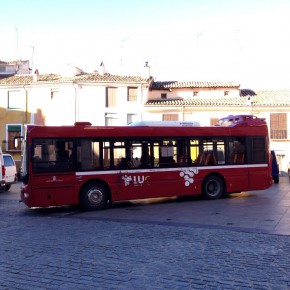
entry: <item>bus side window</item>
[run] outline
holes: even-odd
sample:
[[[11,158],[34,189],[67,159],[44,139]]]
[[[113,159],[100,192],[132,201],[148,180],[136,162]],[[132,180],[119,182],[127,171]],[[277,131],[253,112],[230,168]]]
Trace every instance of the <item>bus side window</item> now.
[[[126,151],[125,142],[124,140],[121,140],[112,142],[111,143],[113,147],[114,164],[114,168],[120,169],[124,169],[127,167],[126,162],[127,161],[126,156]]]
[[[230,147],[231,150],[229,163],[232,164],[244,164],[245,162],[245,142],[242,140],[234,140],[234,141],[229,143]]]
[[[83,139],[85,140],[80,140],[80,141],[77,147],[77,166],[79,170],[91,170],[93,166],[92,151],[92,140],[90,139]]]
[[[150,154],[149,149],[150,151],[149,143],[147,142],[142,142],[141,147],[139,150],[141,150],[140,164],[138,164],[138,168],[146,168],[150,167]]]
[[[252,150],[251,155],[252,153],[251,163],[263,163],[267,162],[268,151],[267,148],[267,142],[265,137],[253,137],[251,141],[252,143]]]
[[[172,141],[164,141],[164,145],[163,143],[160,147],[160,152],[159,167],[172,167],[176,166],[176,162],[174,158],[174,153],[176,150],[176,148]]]

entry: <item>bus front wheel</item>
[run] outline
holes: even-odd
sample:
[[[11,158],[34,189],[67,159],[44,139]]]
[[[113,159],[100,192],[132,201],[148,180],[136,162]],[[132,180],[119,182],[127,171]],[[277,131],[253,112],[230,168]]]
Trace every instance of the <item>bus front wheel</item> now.
[[[109,199],[109,195],[107,189],[101,184],[97,182],[93,182],[84,186],[80,194],[80,206],[87,210],[91,210],[102,209],[106,207],[108,203]]]
[[[211,176],[207,176],[203,182],[202,189],[202,193],[205,198],[209,200],[217,199],[221,197],[223,195],[224,191],[224,184],[221,178],[217,176],[213,175],[209,175]]]

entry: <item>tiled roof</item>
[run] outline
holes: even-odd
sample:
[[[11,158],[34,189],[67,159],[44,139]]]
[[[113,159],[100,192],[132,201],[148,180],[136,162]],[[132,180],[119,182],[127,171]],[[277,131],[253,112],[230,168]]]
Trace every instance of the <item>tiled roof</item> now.
[[[5,61],[1,61],[0,59],[0,64],[6,64],[4,65],[10,64],[8,65],[14,64],[12,65],[17,64],[17,61],[7,61],[9,62]]]
[[[0,78],[0,85],[16,85],[29,84],[33,83],[33,75],[28,75],[22,74],[24,75],[7,75],[5,76],[1,75]],[[45,75],[39,75],[37,83],[53,82],[60,82],[62,78],[61,77],[61,76],[53,74],[47,74]]]
[[[198,81],[189,81],[185,82],[179,81],[157,81],[152,83],[150,87],[151,90],[164,90],[182,88],[236,88],[234,87],[239,88],[240,85],[238,83],[231,81],[227,82],[217,81],[219,82],[204,81],[206,82]]]
[[[193,97],[189,99],[179,99],[181,98],[162,100],[151,100],[146,102],[145,106],[154,106],[158,107],[171,106],[206,106],[204,107],[211,106],[254,106],[273,107],[284,106],[290,106],[290,89],[288,90],[266,91],[256,91],[254,96],[251,92],[251,94],[245,94],[239,97],[226,97],[209,98]]]
[[[253,106],[269,106],[273,107],[278,106],[290,106],[290,90],[270,90],[266,91],[257,91],[256,93],[256,97],[251,98],[253,103]]]
[[[18,85],[33,84],[49,83],[54,82],[52,83],[74,82],[72,81],[79,82],[148,82],[147,79],[140,76],[125,76],[113,75],[109,74],[101,75],[97,73],[93,73],[89,74],[82,74],[77,76],[71,77],[64,77],[60,75],[54,74],[49,74],[39,75],[37,82],[33,81],[33,74],[27,75],[0,75],[0,85]]]
[[[140,76],[126,76],[116,75],[112,75],[108,73],[101,75],[97,73],[91,73],[89,74],[83,74],[75,76],[74,79],[75,81],[90,82],[108,82],[106,81],[113,82],[147,82],[149,81],[145,78]]]
[[[226,97],[222,98],[200,98],[196,97],[198,98],[182,99],[178,99],[156,100],[151,100],[146,102],[145,106],[156,106],[160,107],[169,106],[244,106],[246,103],[247,98],[230,98]]]

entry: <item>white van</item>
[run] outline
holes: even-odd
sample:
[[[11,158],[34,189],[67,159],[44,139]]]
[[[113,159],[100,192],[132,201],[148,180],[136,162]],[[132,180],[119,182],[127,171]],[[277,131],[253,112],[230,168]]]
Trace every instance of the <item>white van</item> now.
[[[14,159],[13,158],[10,154],[2,154],[3,156],[5,172],[4,177],[4,190],[7,191],[9,190],[12,184],[17,182],[17,171]]]

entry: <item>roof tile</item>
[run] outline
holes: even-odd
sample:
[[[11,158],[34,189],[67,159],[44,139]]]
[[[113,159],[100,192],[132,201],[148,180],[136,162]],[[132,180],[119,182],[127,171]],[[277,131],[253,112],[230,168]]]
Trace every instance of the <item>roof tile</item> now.
[[[147,79],[140,76],[129,76],[113,75],[109,74],[101,75],[97,73],[93,73],[89,74],[83,74],[72,77],[66,77],[56,74],[47,74],[39,75],[38,78],[37,83],[49,83],[54,82],[54,83],[58,82],[58,83],[78,81],[81,82],[148,82]],[[0,75],[0,85],[17,85],[30,84],[35,83],[33,80],[33,75]]]
[[[232,81],[227,81],[229,82],[223,81],[215,81],[217,82],[209,81],[155,81],[157,82],[152,82],[150,89],[153,90],[166,90],[170,89],[191,88],[239,88],[240,84],[237,83]]]
[[[290,106],[290,89],[286,90],[259,91],[254,92],[251,90],[241,92],[241,96],[239,97],[206,98],[194,97],[193,98],[180,100],[180,98],[176,99],[164,100],[151,100],[146,102],[145,106],[157,106],[161,107],[168,106],[223,106],[251,106],[256,107],[260,106],[267,107]]]

